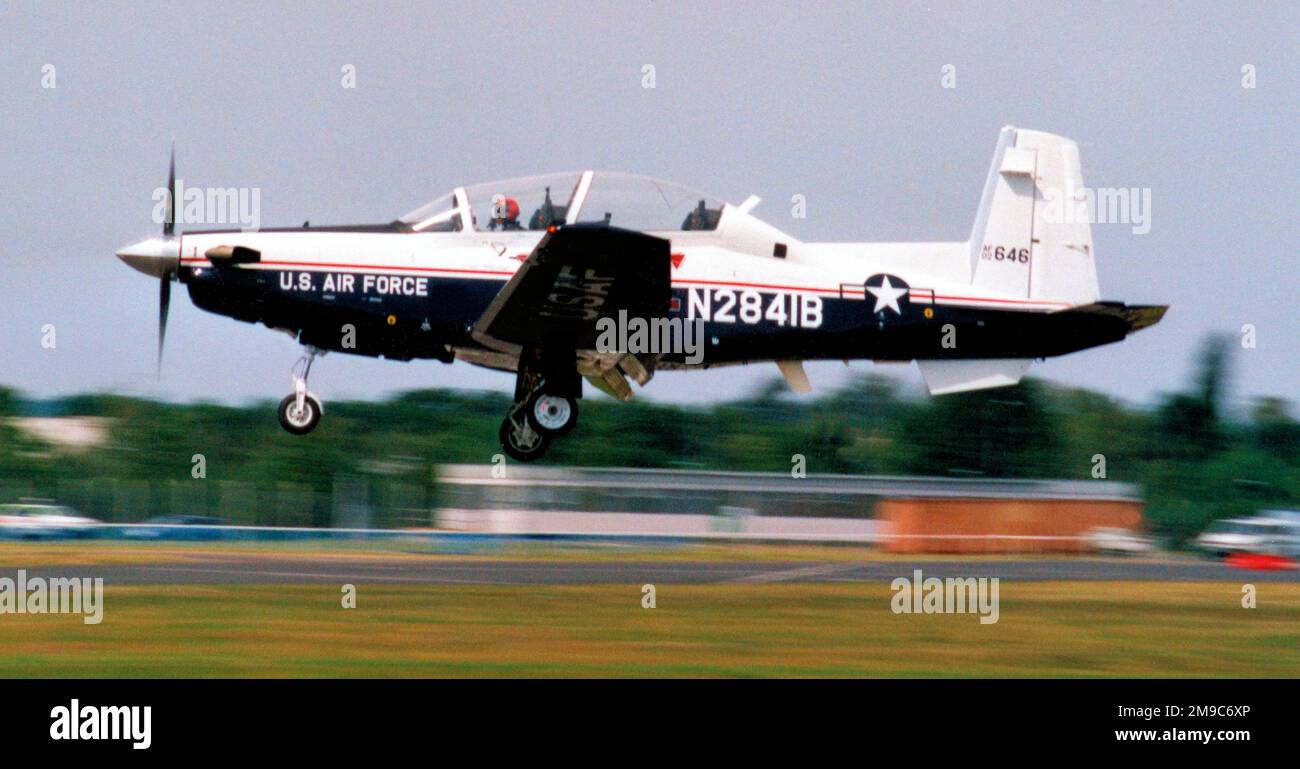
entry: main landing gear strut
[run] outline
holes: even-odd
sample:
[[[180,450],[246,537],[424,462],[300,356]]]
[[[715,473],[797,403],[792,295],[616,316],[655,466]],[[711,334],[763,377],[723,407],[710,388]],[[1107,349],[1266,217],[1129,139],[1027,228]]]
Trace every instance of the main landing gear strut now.
[[[314,430],[320,420],[323,410],[320,400],[307,390],[307,380],[313,360],[324,352],[312,346],[307,346],[305,354],[293,367],[293,380],[294,392],[281,401],[277,410],[280,423],[285,430],[295,435],[304,435]]]
[[[499,437],[505,453],[513,459],[526,462],[540,458],[548,449],[551,441],[570,432],[577,423],[579,411],[577,399],[581,391],[581,382],[571,361],[559,361],[550,366],[536,352],[521,356],[517,377],[514,401],[500,427]]]

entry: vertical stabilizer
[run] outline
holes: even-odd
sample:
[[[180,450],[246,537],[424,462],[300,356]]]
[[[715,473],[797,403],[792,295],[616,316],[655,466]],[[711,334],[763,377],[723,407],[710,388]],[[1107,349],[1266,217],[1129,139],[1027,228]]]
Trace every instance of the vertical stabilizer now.
[[[1077,143],[1055,134],[1005,127],[1000,134],[970,239],[972,285],[1012,297],[1081,304],[1093,303],[1099,298],[1087,204]]]

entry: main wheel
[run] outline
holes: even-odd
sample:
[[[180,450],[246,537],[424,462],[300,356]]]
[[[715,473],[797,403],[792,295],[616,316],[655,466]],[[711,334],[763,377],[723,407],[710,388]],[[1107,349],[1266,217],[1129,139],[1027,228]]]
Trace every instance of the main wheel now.
[[[305,396],[302,409],[298,410],[296,395],[291,394],[281,401],[278,408],[278,415],[281,426],[287,431],[296,435],[301,435],[309,433],[316,427],[320,420],[322,410],[319,401],[314,397],[310,395]]]
[[[548,394],[543,392],[535,395],[530,399],[526,411],[527,420],[534,430],[552,437],[559,437],[568,433],[576,425],[579,413],[576,399]]]
[[[547,450],[549,446],[549,439],[547,435],[534,429],[525,420],[518,429],[508,416],[502,423],[499,432],[499,438],[506,454],[512,458],[522,462],[532,461],[541,457]]]

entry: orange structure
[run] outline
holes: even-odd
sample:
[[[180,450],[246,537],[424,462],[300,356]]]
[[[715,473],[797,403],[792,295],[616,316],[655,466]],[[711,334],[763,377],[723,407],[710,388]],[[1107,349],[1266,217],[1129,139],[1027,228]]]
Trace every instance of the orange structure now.
[[[1111,527],[1136,530],[1142,522],[1142,506],[1140,501],[1128,499],[936,498],[897,498],[879,500],[876,515],[882,525],[883,548],[896,553],[981,553],[1080,552],[1089,548],[1084,536],[1092,528]]]

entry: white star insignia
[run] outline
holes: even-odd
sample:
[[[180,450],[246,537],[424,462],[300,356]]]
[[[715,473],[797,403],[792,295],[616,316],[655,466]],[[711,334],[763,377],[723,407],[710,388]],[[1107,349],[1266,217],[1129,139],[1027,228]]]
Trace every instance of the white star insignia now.
[[[893,287],[890,283],[887,275],[879,287],[866,286],[866,290],[876,297],[876,301],[873,314],[881,312],[886,306],[901,315],[901,309],[897,300],[908,292],[907,288]]]

